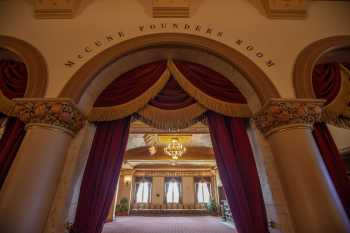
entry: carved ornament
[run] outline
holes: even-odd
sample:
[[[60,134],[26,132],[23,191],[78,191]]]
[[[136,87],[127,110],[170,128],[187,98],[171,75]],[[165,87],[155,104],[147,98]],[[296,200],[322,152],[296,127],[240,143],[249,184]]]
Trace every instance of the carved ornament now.
[[[253,118],[257,126],[263,133],[267,135],[274,129],[284,126],[291,125],[300,124],[312,126],[316,122],[320,121],[322,111],[322,107],[325,101],[321,100],[313,99],[270,99],[264,106]]]
[[[64,128],[75,133],[79,131],[83,127],[84,123],[84,117],[74,104],[70,99],[33,99],[14,99],[16,104],[14,110],[14,115],[27,124],[45,124]]]

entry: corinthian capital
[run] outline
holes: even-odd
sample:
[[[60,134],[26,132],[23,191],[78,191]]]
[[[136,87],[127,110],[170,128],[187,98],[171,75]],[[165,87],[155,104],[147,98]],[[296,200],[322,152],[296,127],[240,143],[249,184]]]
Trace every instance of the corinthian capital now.
[[[273,130],[286,126],[297,125],[301,125],[308,126],[312,127],[313,124],[321,119],[322,107],[325,101],[317,99],[275,99],[273,98],[268,101],[259,112],[255,114],[253,118],[257,126],[265,135],[269,135]]]
[[[15,99],[14,115],[27,124],[42,124],[54,126],[61,127],[74,133],[78,132],[82,127],[84,123],[84,117],[75,105],[72,100],[64,98],[58,98],[54,99],[46,98],[27,98],[22,99]]]

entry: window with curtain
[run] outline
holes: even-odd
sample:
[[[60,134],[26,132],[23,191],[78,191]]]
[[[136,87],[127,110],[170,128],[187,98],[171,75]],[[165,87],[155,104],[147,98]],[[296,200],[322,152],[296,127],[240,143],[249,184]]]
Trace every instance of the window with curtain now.
[[[177,178],[174,177],[170,178],[166,178],[165,187],[166,199],[166,203],[180,203],[181,195],[181,182],[180,178]]]
[[[195,188],[196,194],[196,199],[198,203],[209,203],[210,199],[211,199],[210,184],[210,178],[196,178]]]
[[[149,178],[136,178],[136,187],[135,192],[136,190],[135,197],[135,202],[138,203],[150,203],[151,197],[151,192],[152,180]]]

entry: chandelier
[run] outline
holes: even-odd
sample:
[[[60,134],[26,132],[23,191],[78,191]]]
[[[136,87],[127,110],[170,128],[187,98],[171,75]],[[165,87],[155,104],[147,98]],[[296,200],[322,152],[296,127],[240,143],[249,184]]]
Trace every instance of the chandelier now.
[[[181,144],[177,138],[172,138],[170,143],[164,148],[164,152],[168,154],[168,155],[172,157],[172,159],[176,160],[180,157],[186,152],[186,148]]]

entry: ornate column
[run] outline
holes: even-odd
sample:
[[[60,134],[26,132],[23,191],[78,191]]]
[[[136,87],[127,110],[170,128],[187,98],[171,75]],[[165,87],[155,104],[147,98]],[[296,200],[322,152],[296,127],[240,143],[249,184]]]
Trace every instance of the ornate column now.
[[[299,233],[322,233],[337,232],[341,233],[350,232],[350,225],[321,156],[312,134],[312,127],[315,122],[320,120],[323,102],[322,100],[304,99],[272,99],[255,115],[254,119],[257,126],[267,137],[272,149],[289,210],[291,214],[295,231]]]
[[[58,181],[62,171],[66,153],[71,140],[74,135],[83,125],[84,120],[82,115],[70,99],[17,99],[14,112],[22,121],[26,123],[26,134],[6,180],[0,194],[0,228],[2,232],[21,233],[39,233],[43,231],[53,198],[55,194]]]

